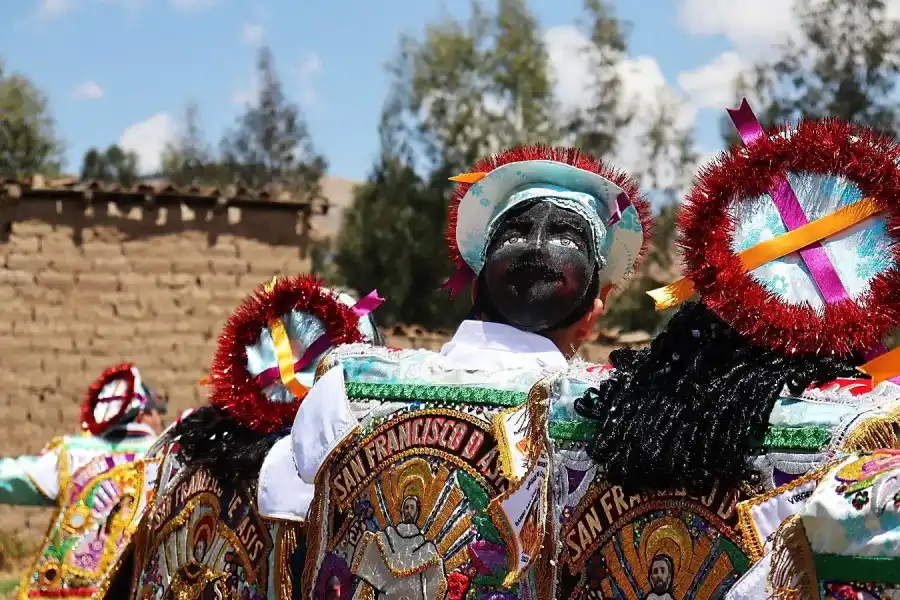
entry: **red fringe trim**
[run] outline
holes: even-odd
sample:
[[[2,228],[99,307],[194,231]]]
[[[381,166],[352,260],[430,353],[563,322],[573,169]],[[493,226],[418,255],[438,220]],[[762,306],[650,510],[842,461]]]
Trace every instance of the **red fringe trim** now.
[[[264,286],[260,286],[253,295],[247,297],[229,318],[218,340],[210,378],[210,403],[226,412],[242,425],[254,431],[270,433],[291,425],[302,399],[291,403],[282,404],[269,401],[255,383],[255,379],[247,370],[245,348],[256,343],[263,328],[268,326],[270,320],[296,309],[313,315],[322,322],[334,345],[365,341],[358,327],[360,319],[353,310],[324,289],[327,284],[312,275],[292,278],[278,279],[272,291],[266,292]]]
[[[652,241],[652,231],[655,224],[649,201],[641,192],[636,182],[626,173],[611,167],[600,160],[573,148],[555,147],[540,145],[530,145],[513,148],[480,160],[470,172],[489,172],[499,167],[510,163],[534,160],[549,160],[566,164],[598,174],[613,182],[629,195],[639,215],[644,237],[642,245],[633,266],[616,287],[622,288],[637,271],[648,255]],[[454,190],[449,203],[448,221],[445,233],[451,261],[455,264],[462,259],[457,243],[456,230],[460,203],[472,184],[459,183]]]
[[[736,225],[727,212],[733,201],[747,201],[767,193],[776,177],[786,172],[844,176],[857,184],[864,194],[877,202],[887,219],[887,230],[893,232],[900,228],[900,171],[894,161],[900,156],[900,148],[895,141],[867,128],[833,120],[803,121],[785,137],[790,128],[783,126],[769,131],[750,148],[734,147],[702,169],[679,214],[679,242],[688,276],[707,306],[737,330],[759,344],[775,350],[810,355],[829,353],[846,356],[863,351],[881,341],[888,332],[900,324],[900,274],[895,266],[873,280],[870,290],[856,302],[850,300],[826,306],[822,317],[808,306],[790,305],[768,291],[742,268],[741,262],[730,247]],[[894,260],[900,262],[900,245],[894,245]]]
[[[135,376],[131,368],[135,367],[133,363],[124,363],[106,369],[90,386],[81,407],[81,426],[83,430],[93,435],[100,435],[129,410],[131,402],[135,395]],[[126,391],[119,413],[108,422],[98,423],[95,418],[94,411],[100,392],[105,385],[116,379],[126,379]]]

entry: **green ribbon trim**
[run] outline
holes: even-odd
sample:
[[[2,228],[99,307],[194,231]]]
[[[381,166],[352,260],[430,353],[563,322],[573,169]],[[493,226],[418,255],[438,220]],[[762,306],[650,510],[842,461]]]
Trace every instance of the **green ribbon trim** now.
[[[479,405],[501,407],[517,407],[525,404],[529,393],[525,392],[457,385],[396,384],[361,382],[348,382],[345,387],[349,398],[388,401]],[[816,451],[828,445],[831,440],[831,430],[826,427],[796,427],[772,426],[766,433],[763,446],[769,448]],[[550,421],[549,434],[555,440],[583,442],[589,441],[595,437],[598,427],[596,421],[584,420]]]
[[[851,556],[828,554],[813,554],[814,561],[819,581],[864,582],[894,584],[900,584],[900,557],[885,557]]]
[[[456,385],[391,384],[360,382],[349,382],[345,385],[348,397],[355,399],[366,399],[388,401],[403,401],[407,402],[475,404],[502,407],[516,407],[524,404],[528,396],[527,392],[501,390],[486,388]]]
[[[767,430],[763,443],[764,447],[769,448],[817,451],[825,447],[831,442],[832,432],[830,428],[818,426],[800,427],[772,426]]]

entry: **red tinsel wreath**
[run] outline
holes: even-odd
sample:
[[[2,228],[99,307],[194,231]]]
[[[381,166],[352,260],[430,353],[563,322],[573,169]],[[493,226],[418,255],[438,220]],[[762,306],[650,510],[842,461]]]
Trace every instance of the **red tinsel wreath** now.
[[[540,145],[531,145],[512,148],[492,156],[481,159],[470,172],[475,173],[482,172],[486,173],[510,163],[537,160],[547,160],[567,164],[583,170],[598,174],[611,181],[628,194],[639,216],[643,234],[643,243],[632,268],[617,286],[622,287],[638,269],[648,254],[651,245],[654,220],[648,199],[642,194],[636,182],[626,173],[613,168],[599,160],[574,148],[556,147]],[[448,245],[450,259],[456,265],[466,265],[458,247],[456,230],[459,208],[462,201],[472,184],[466,183],[458,183],[451,197],[445,236]]]
[[[135,377],[132,363],[125,363],[107,369],[101,375],[89,388],[81,407],[81,425],[83,430],[93,435],[100,435],[112,424],[126,414],[135,396]],[[126,383],[125,393],[123,397],[120,410],[114,417],[103,422],[97,422],[94,413],[94,409],[98,402],[100,392],[105,385],[117,379],[123,379]]]
[[[823,316],[807,305],[790,305],[770,292],[743,269],[741,262],[731,247],[735,225],[727,210],[733,201],[748,201],[767,193],[777,177],[787,172],[843,176],[859,186],[863,194],[876,202],[887,221],[887,231],[897,231],[900,226],[900,172],[894,162],[900,151],[896,142],[867,128],[833,120],[802,121],[796,128],[781,127],[770,130],[748,149],[738,146],[722,154],[711,164],[703,168],[679,215],[680,246],[682,250],[687,276],[706,305],[735,329],[759,344],[778,351],[808,355],[831,353],[845,357],[873,347],[900,322],[900,274],[895,266],[874,278],[867,293],[856,301],[850,299],[826,306]],[[900,245],[894,245],[894,260],[900,262]]]
[[[229,318],[218,340],[210,378],[210,403],[224,411],[242,425],[254,431],[269,433],[290,426],[302,399],[289,403],[277,403],[269,401],[256,384],[255,377],[247,370],[246,347],[256,343],[263,328],[268,327],[270,320],[296,310],[313,315],[322,323],[333,345],[365,341],[358,327],[359,317],[351,308],[326,291],[324,282],[312,276],[277,279],[271,292],[262,287],[251,296],[247,297]]]

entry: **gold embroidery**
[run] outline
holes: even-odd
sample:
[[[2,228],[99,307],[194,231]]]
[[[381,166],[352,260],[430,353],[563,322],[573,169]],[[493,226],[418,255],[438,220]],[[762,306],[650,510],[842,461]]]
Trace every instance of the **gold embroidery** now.
[[[872,451],[883,448],[894,448],[899,446],[897,432],[900,427],[900,408],[896,408],[885,415],[872,417],[865,420],[850,432],[840,449],[845,452],[854,453],[852,452]]]
[[[293,585],[291,565],[292,556],[297,547],[298,537],[303,534],[302,525],[285,522],[279,522],[278,539],[275,552],[275,571],[276,575],[275,590],[276,600],[291,600],[293,596]]]
[[[818,481],[838,461],[830,461],[824,465],[779,487],[756,496],[737,504],[738,519],[737,528],[741,534],[748,556],[753,563],[757,562],[763,557],[765,544],[752,516],[752,509],[755,507],[811,481]]]
[[[793,515],[780,524],[773,541],[771,565],[768,577],[768,588],[774,591],[773,598],[790,598],[801,597],[807,600],[820,600],[818,579],[811,549],[801,520],[799,515]]]

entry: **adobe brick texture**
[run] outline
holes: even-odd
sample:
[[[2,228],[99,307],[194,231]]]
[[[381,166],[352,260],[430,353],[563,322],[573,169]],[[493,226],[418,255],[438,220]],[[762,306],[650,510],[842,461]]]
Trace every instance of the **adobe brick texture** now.
[[[219,218],[196,214],[186,207],[178,208],[132,209],[125,215],[105,203],[86,213],[78,203],[23,198],[17,205],[0,208],[0,227],[4,227],[0,250],[0,420],[5,434],[0,437],[0,457],[36,453],[55,435],[77,431],[80,404],[87,387],[106,368],[119,362],[134,361],[150,384],[168,394],[173,412],[205,401],[205,389],[198,384],[210,361],[216,336],[228,315],[247,293],[276,274],[298,274],[308,271],[309,263],[302,250],[306,238],[295,214],[230,209]],[[50,513],[46,510],[0,507],[0,535],[13,533],[30,546],[43,537]]]

